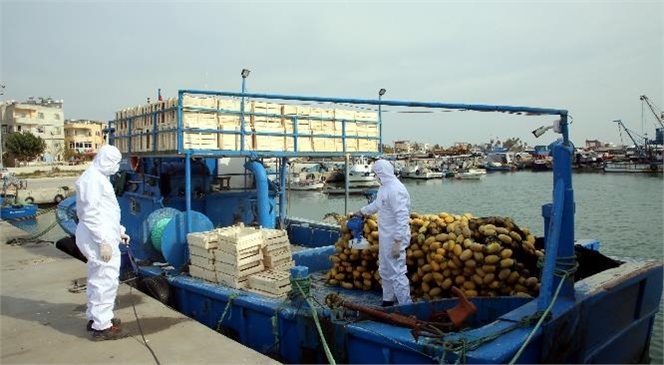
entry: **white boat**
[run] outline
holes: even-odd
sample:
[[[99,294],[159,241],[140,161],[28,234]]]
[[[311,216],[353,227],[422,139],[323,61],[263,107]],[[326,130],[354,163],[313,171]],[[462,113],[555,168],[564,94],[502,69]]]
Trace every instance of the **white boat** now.
[[[439,179],[443,177],[443,172],[434,170],[428,166],[422,163],[414,162],[409,162],[404,168],[401,172],[401,178],[412,179]]]
[[[603,167],[604,172],[629,173],[660,173],[664,172],[664,165],[660,162],[637,162],[626,161],[622,162],[606,162]]]
[[[291,182],[288,187],[291,190],[295,190],[318,191],[322,190],[325,186],[325,182],[313,180],[304,180],[296,182]]]
[[[315,190],[322,190],[326,184],[325,180],[322,175],[314,173],[308,172],[291,172],[288,184],[288,189],[293,190],[306,190],[310,191]]]
[[[349,168],[348,175],[348,182],[349,186],[358,187],[363,187],[378,186],[378,180],[375,174],[372,170],[372,165],[365,156],[360,156],[353,159]]]
[[[469,170],[457,172],[455,175],[455,179],[466,180],[479,180],[483,178],[486,174],[486,171],[482,169],[467,169]]]

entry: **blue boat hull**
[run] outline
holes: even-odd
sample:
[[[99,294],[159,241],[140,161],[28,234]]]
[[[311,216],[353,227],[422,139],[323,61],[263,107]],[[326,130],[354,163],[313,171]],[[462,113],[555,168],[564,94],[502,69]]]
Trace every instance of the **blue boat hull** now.
[[[647,357],[649,338],[662,291],[661,278],[663,274],[662,264],[654,261],[641,262],[627,261],[621,265],[577,282],[574,287],[576,300],[560,300],[555,303],[551,319],[534,331],[534,337],[518,359],[518,363],[628,363],[644,361]],[[468,323],[473,329],[450,335],[443,339],[423,338],[415,342],[410,329],[355,317],[351,312],[340,318],[340,313],[330,310],[319,312],[326,339],[337,362],[357,363],[437,363],[442,359],[449,363],[459,361],[458,356],[463,353],[466,363],[508,363],[536,326],[534,322],[525,326],[517,325],[537,312],[537,299],[512,297],[471,298],[479,310]],[[258,351],[289,363],[322,363],[326,360],[313,318],[306,304],[269,298],[248,292],[205,282],[183,275],[167,276],[178,310],[204,324]],[[293,256],[297,265],[308,266],[314,280],[330,267],[327,257],[333,253],[334,247],[320,247],[295,252]],[[377,305],[381,293],[342,289],[313,283],[312,296],[321,304],[326,294],[333,292],[363,305]],[[448,309],[457,303],[452,298],[395,307],[391,310],[425,319],[434,311]],[[148,276],[162,275],[161,270],[153,267],[141,267],[141,274]],[[456,352],[445,351],[445,347],[466,343],[468,348]]]
[[[0,210],[0,218],[3,220],[7,220],[9,221],[14,220],[18,220],[29,219],[33,218],[37,215],[38,205],[26,204],[25,205],[9,206],[3,206]]]

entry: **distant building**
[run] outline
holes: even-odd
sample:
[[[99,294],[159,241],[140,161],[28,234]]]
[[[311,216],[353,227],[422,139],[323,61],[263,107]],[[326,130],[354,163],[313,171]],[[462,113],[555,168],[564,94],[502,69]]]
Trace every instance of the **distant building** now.
[[[411,153],[412,151],[412,145],[410,141],[404,140],[397,140],[399,141],[394,141],[394,146],[396,154],[397,153]]]
[[[604,145],[601,141],[597,140],[585,140],[585,148],[588,149],[595,149],[599,148],[604,147]]]
[[[99,121],[85,120],[67,120],[64,124],[64,138],[65,148],[79,154],[92,155],[96,154],[98,148],[102,146],[104,142],[103,134],[102,133],[103,123]]]
[[[1,132],[4,140],[7,134],[17,132],[30,132],[36,136],[41,137],[46,143],[46,149],[41,157],[42,161],[49,163],[64,160],[64,113],[62,100],[54,100],[50,98],[36,98],[30,97],[26,102],[10,102],[3,105],[1,120]],[[11,161],[7,161],[8,165],[11,165]]]

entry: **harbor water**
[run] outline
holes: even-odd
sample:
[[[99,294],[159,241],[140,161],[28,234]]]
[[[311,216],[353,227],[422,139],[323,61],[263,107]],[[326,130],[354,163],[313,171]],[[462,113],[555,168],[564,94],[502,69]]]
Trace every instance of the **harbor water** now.
[[[610,256],[648,258],[662,260],[664,255],[664,178],[660,175],[583,173],[573,174],[574,194],[576,203],[575,234],[576,238],[599,238],[602,252]],[[552,201],[552,172],[521,171],[509,173],[489,173],[481,181],[444,179],[434,180],[403,180],[411,195],[412,210],[421,213],[438,213],[444,211],[454,214],[470,213],[478,217],[491,216],[512,217],[517,225],[528,228],[537,236],[543,236],[542,205]],[[328,196],[321,192],[289,191],[288,215],[320,221],[326,213],[334,212],[355,211],[367,202],[363,196],[350,196],[346,207],[343,195]],[[664,364],[663,347],[664,337],[662,307],[661,303],[654,329],[651,347],[651,364]],[[24,221],[14,223],[20,228],[32,233],[39,232],[49,227],[54,220],[54,215],[50,213],[40,216],[36,221]],[[43,235],[42,239],[55,241],[65,235],[58,226]]]

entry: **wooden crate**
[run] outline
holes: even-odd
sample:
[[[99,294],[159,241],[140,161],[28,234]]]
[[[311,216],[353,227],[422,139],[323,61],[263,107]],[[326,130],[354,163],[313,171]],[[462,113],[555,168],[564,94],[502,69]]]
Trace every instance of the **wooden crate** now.
[[[207,132],[184,132],[183,139],[184,149],[217,149],[218,144],[217,139],[217,133]]]
[[[255,261],[245,264],[241,265],[233,265],[222,262],[216,261],[214,265],[215,268],[218,273],[223,273],[227,275],[233,275],[241,279],[245,278],[252,274],[260,272],[264,270],[264,266],[261,260]]]
[[[172,131],[173,132],[160,132],[157,137],[158,141],[158,151],[173,151],[177,149],[176,132]]]
[[[249,106],[245,105],[245,110],[250,110],[254,117],[273,117],[282,114],[282,105],[274,103],[254,101],[251,101]]]
[[[208,249],[218,248],[218,234],[213,231],[207,231],[205,232],[199,232],[191,233],[187,234],[187,242],[189,246],[196,246]]]
[[[289,260],[291,261],[288,261],[273,263],[273,268],[272,266],[271,270],[276,271],[284,271],[289,272],[292,267],[294,267],[295,264],[293,260]]]
[[[241,111],[241,102],[240,100],[230,99],[218,99],[217,103],[217,108],[221,110],[236,111]],[[245,102],[245,110],[247,110],[247,106]]]
[[[188,111],[183,113],[183,127],[186,128],[213,129],[217,129],[218,125],[218,119],[217,114],[213,113],[197,112]]]
[[[378,121],[378,113],[376,112],[356,112],[355,115],[355,119],[358,121]]]
[[[279,265],[285,263],[292,261],[292,254],[290,249],[279,250],[270,252],[264,255],[263,262],[266,268],[271,268]]]
[[[362,139],[358,140],[358,151],[365,152],[378,152],[379,150],[378,140],[373,140]]]
[[[249,263],[262,260],[264,256],[260,246],[250,249],[246,249],[239,252],[234,252],[222,250],[216,250],[215,255],[216,260],[222,262],[233,265],[241,266]]]
[[[191,265],[208,270],[212,270],[213,271],[215,270],[214,266],[215,262],[215,258],[205,257],[190,254],[189,260]]]
[[[351,110],[338,109],[334,109],[334,119],[339,120],[347,120],[354,121],[355,119],[355,111]]]
[[[205,269],[194,265],[189,265],[189,273],[191,277],[202,279],[210,282],[217,283],[219,282],[217,275],[215,271]]]
[[[264,292],[275,295],[281,295],[286,294],[291,290],[290,273],[279,271],[268,270],[249,276],[248,281],[248,288]]]
[[[216,276],[218,283],[226,285],[232,288],[241,289],[246,289],[248,285],[248,277],[240,278],[234,275],[230,275],[219,272],[216,272]]]
[[[215,249],[205,249],[205,248],[193,245],[189,245],[188,247],[190,256],[196,256],[208,259],[212,259],[214,260],[216,256],[215,256],[218,251]]]
[[[215,97],[211,97],[200,95],[187,95],[183,95],[183,100],[182,105],[187,108],[191,107],[192,108],[205,108],[216,109],[218,101]]]
[[[225,245],[232,245],[238,251],[258,245],[262,246],[262,235],[260,231],[252,228],[242,227],[238,227],[234,229],[222,230],[218,231],[220,245],[219,246],[220,250]]]

